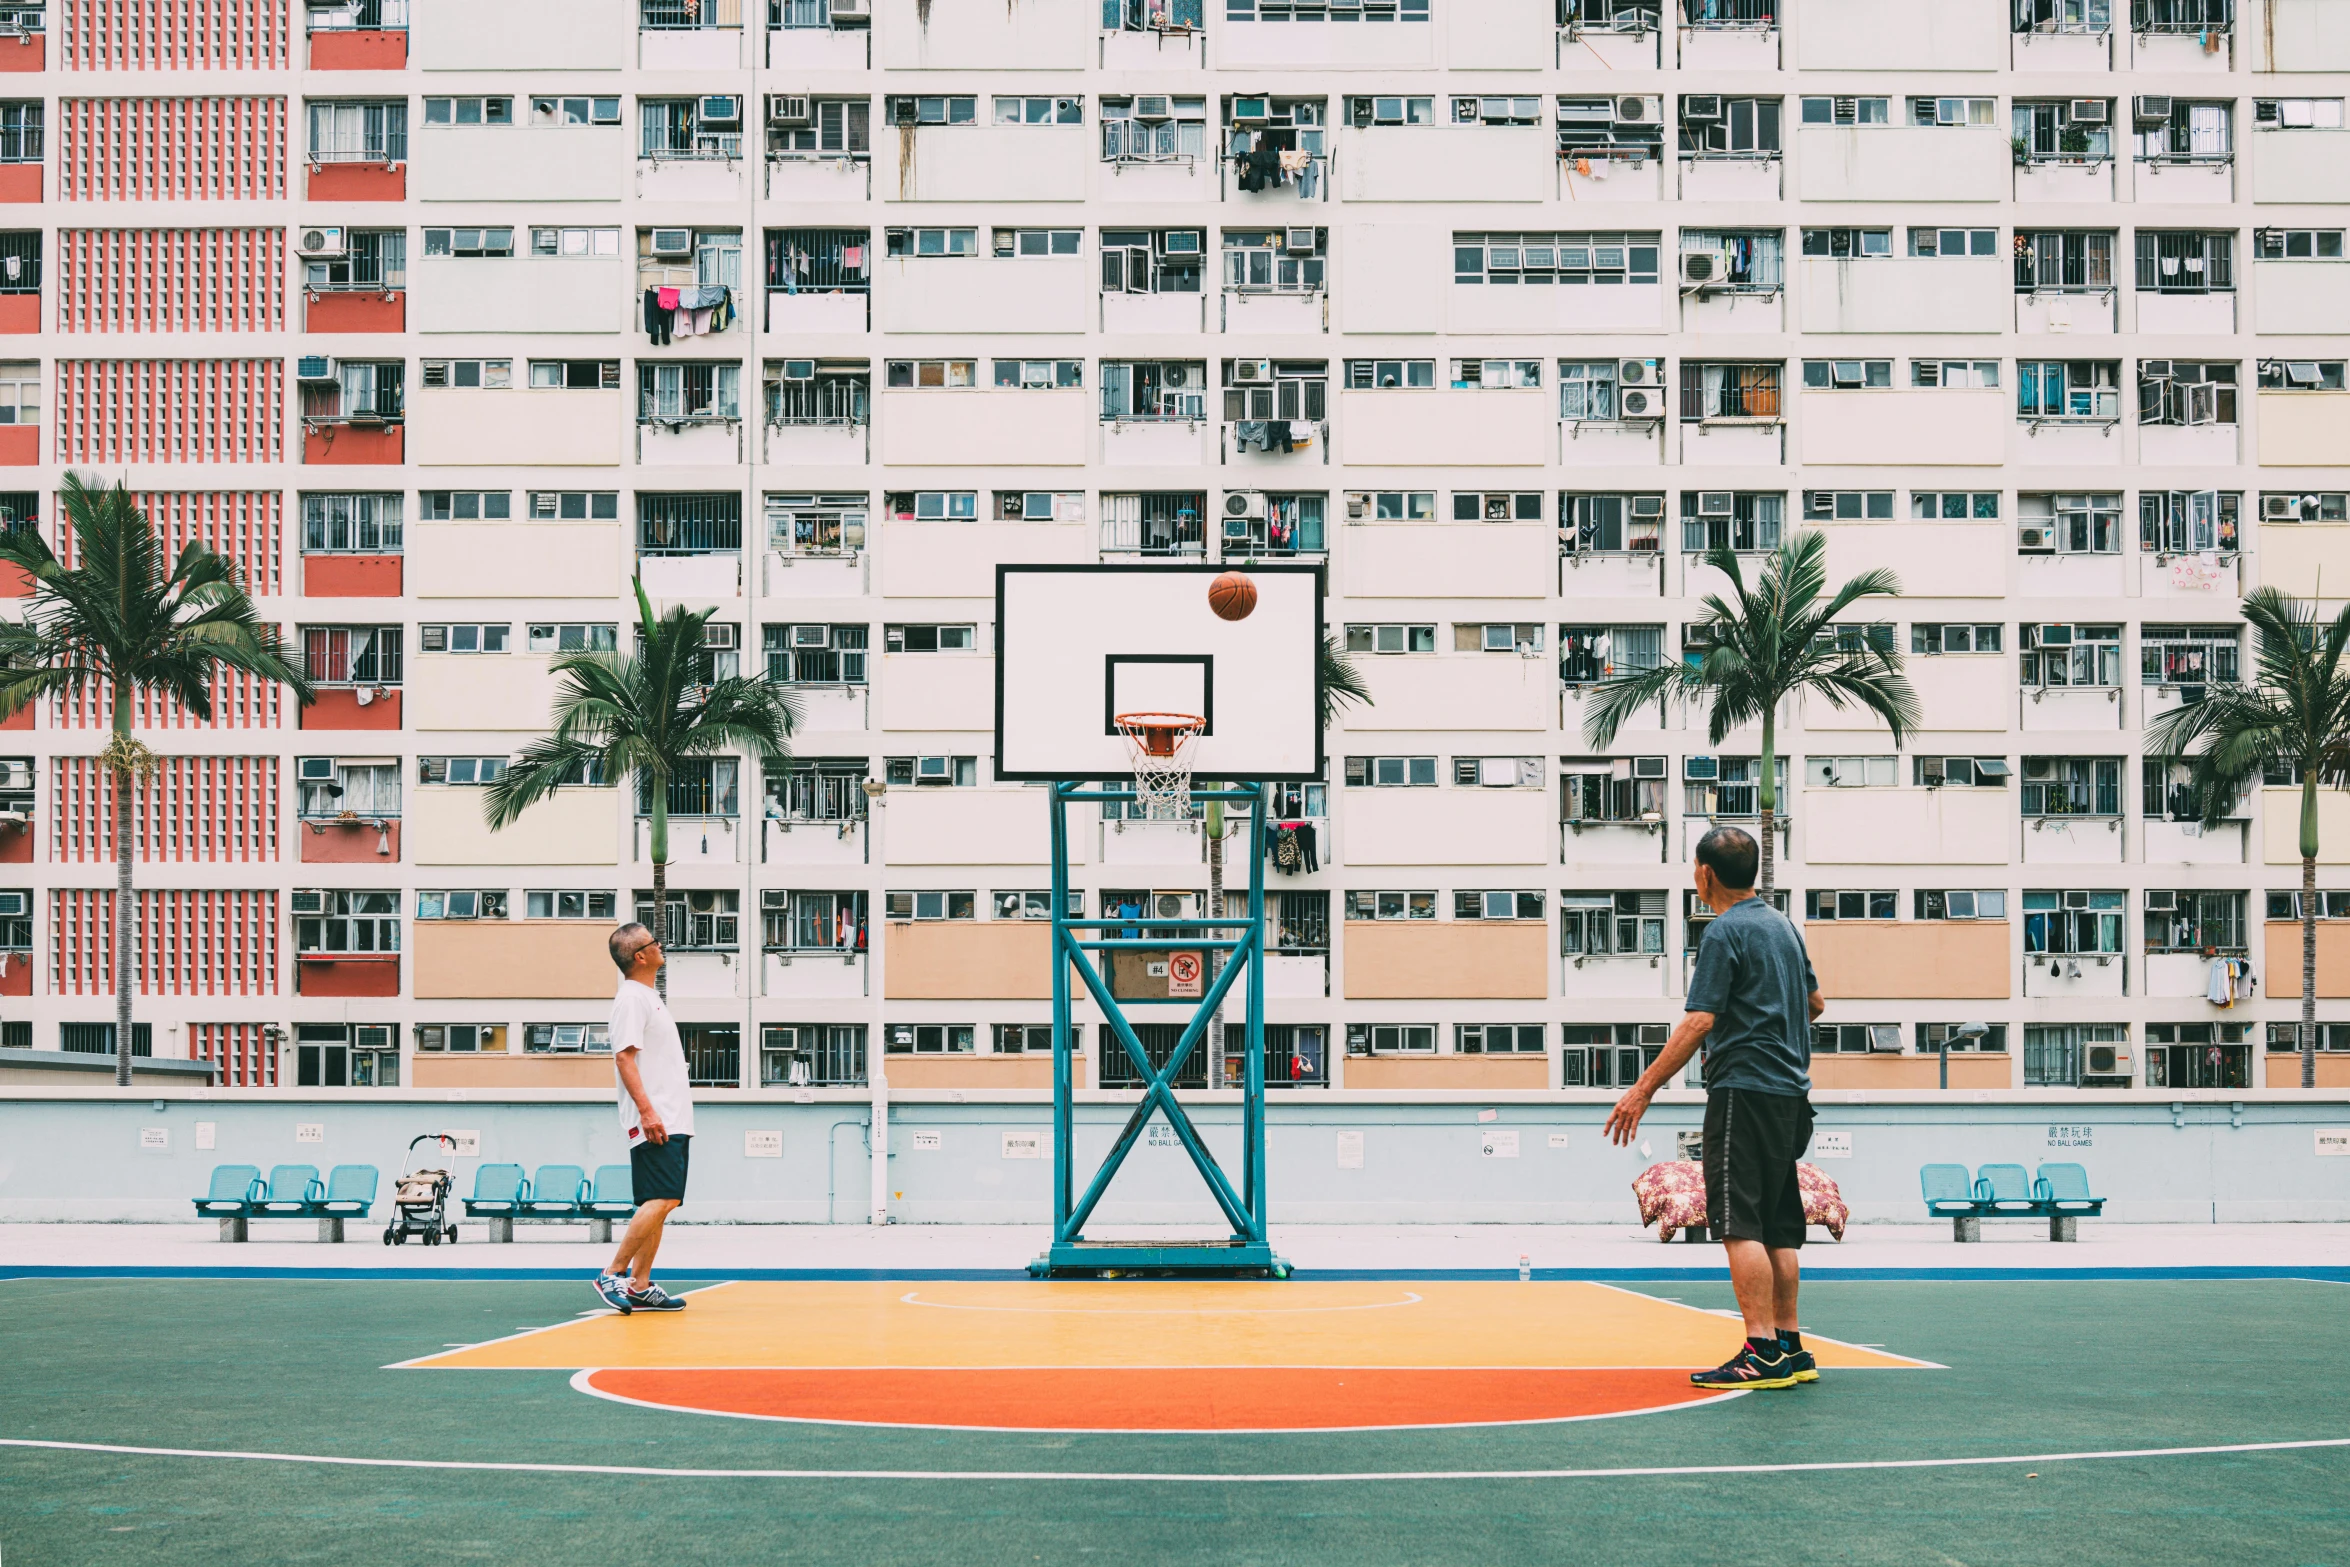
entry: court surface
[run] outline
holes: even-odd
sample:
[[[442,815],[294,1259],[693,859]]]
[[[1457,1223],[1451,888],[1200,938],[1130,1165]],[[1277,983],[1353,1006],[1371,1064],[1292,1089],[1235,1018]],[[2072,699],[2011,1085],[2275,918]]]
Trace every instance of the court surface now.
[[[1806,1284],[1806,1323],[1827,1370],[1816,1387],[1693,1398],[1685,1370],[1724,1358],[1739,1335],[1719,1282],[1303,1275],[1283,1284],[1051,1284],[970,1276],[672,1281],[698,1291],[685,1314],[616,1319],[577,1280],[53,1277],[1,1281],[8,1369],[0,1379],[0,1561],[40,1563],[710,1562],[1451,1564],[1492,1562],[2350,1563],[2350,1417],[2338,1371],[2350,1352],[2350,1285],[2312,1278],[1828,1280]]]

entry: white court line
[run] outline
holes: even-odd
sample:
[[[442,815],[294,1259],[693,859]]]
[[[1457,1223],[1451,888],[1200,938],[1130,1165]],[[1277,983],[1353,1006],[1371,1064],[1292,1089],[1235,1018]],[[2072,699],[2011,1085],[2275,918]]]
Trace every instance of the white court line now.
[[[789,1469],[718,1469],[579,1464],[379,1458],[225,1450],[188,1449],[0,1437],[0,1448],[384,1469],[700,1479],[849,1480],[1138,1483],[1193,1485],[1355,1484],[1396,1482],[1660,1478],[1965,1468],[2350,1448],[2350,1437],[2269,1442],[1991,1456],[1788,1463],[1499,1470],[1443,1470],[1270,1474],[1029,1470]]]
[[[1682,1301],[1649,1295],[1641,1291],[1607,1281],[1586,1281],[1602,1288],[1650,1301],[1664,1301],[1696,1314],[1727,1318],[1743,1322],[1743,1316],[1736,1311],[1691,1306]],[[1907,1367],[1944,1370],[1951,1368],[1943,1364],[1887,1350],[1883,1345],[1861,1344],[1839,1340],[1804,1329],[1807,1340],[1815,1339],[1822,1343],[1869,1350],[1905,1362]],[[1878,1369],[1896,1369],[1883,1367],[1834,1367],[1836,1371]]]
[[[772,1415],[704,1408],[633,1398],[593,1386],[592,1378],[600,1369],[677,1369],[663,1368],[585,1368],[575,1373],[569,1384],[575,1391],[623,1405],[663,1412],[770,1422],[886,1430],[932,1430],[985,1433],[1004,1435],[1216,1436],[1340,1434],[1438,1430],[1575,1423],[1581,1421],[1628,1418],[1708,1406],[1749,1395],[1753,1389],[1724,1390],[1709,1397],[1592,1415],[1508,1420],[1481,1420],[1359,1426],[1170,1428],[1156,1427],[1007,1427],[904,1421],[862,1421],[805,1416]]]
[[[1424,1296],[1407,1290],[1401,1300],[1325,1306],[1201,1308],[1188,1306],[1137,1309],[1046,1306],[1040,1307],[991,1306],[920,1300],[917,1291],[909,1291],[900,1298],[900,1303],[928,1308],[991,1313],[1084,1316],[1270,1316],[1389,1309],[1423,1303]]]
[[[384,1366],[380,1369],[449,1368],[431,1367],[430,1363],[447,1355],[454,1349],[481,1349],[552,1332],[558,1329],[573,1326],[583,1317],[620,1315],[617,1311],[607,1307],[600,1311],[591,1310],[574,1317],[519,1331],[470,1345],[449,1346],[422,1356]],[[680,1298],[699,1295],[727,1287],[739,1281],[727,1280],[685,1292]]]

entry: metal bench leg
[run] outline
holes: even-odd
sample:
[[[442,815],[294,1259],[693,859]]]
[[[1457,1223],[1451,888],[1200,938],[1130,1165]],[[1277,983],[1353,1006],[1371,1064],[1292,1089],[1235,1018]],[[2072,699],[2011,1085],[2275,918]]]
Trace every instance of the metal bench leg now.
[[[488,1222],[490,1240],[494,1243],[512,1243],[514,1236],[513,1232],[514,1222],[512,1217],[493,1217]]]
[[[1953,1221],[1955,1243],[1975,1243],[1981,1240],[1981,1219],[1977,1216],[1954,1216]]]
[[[318,1240],[322,1243],[341,1244],[344,1240],[344,1217],[338,1216],[320,1216],[318,1220]]]
[[[2051,1242],[2077,1242],[2078,1215],[2052,1214],[2049,1219],[2049,1238]]]
[[[220,1217],[218,1239],[222,1242],[243,1243],[248,1240],[248,1221],[244,1216]]]
[[[608,1245],[612,1240],[612,1220],[606,1216],[589,1220],[591,1242]]]

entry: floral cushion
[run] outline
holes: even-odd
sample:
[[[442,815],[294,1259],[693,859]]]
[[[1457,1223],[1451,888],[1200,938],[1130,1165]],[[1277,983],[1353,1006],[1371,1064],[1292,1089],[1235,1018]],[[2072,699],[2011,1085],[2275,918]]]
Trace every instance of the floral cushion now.
[[[1670,1161],[1651,1166],[1632,1182],[1643,1225],[1657,1224],[1661,1241],[1671,1241],[1677,1231],[1704,1228],[1708,1220],[1702,1166],[1696,1161]],[[1835,1183],[1812,1164],[1799,1162],[1797,1170],[1807,1223],[1825,1226],[1833,1238],[1840,1241],[1848,1220],[1848,1209]]]

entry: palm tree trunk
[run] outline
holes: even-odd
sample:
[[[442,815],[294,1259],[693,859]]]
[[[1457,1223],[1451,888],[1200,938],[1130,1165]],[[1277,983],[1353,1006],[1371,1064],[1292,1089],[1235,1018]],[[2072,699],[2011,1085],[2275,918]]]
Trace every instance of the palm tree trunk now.
[[[667,973],[666,872],[669,855],[669,829],[665,779],[655,778],[652,782],[650,841],[649,850],[653,866],[653,932],[664,945],[664,965],[656,974],[656,991],[665,1002],[667,991]]]
[[[128,1087],[132,1081],[133,1038],[132,1003],[133,950],[136,938],[136,917],[133,881],[132,804],[135,774],[119,763],[113,770],[117,873],[115,935],[116,1030],[115,1045],[117,1086]],[[128,744],[132,727],[132,694],[126,682],[117,682],[114,693],[113,732],[117,742]]]
[[[2302,971],[2300,1036],[2301,1088],[2314,1089],[2316,1033],[2315,1010],[2317,897],[2316,888],[2316,862],[2319,851],[2318,770],[2313,766],[2304,766],[2298,845],[2302,860]]]
[[[1767,904],[1775,887],[1775,820],[1777,812],[1777,793],[1775,785],[1775,705],[1766,709],[1762,719],[1758,790],[1759,857],[1758,893]]]

